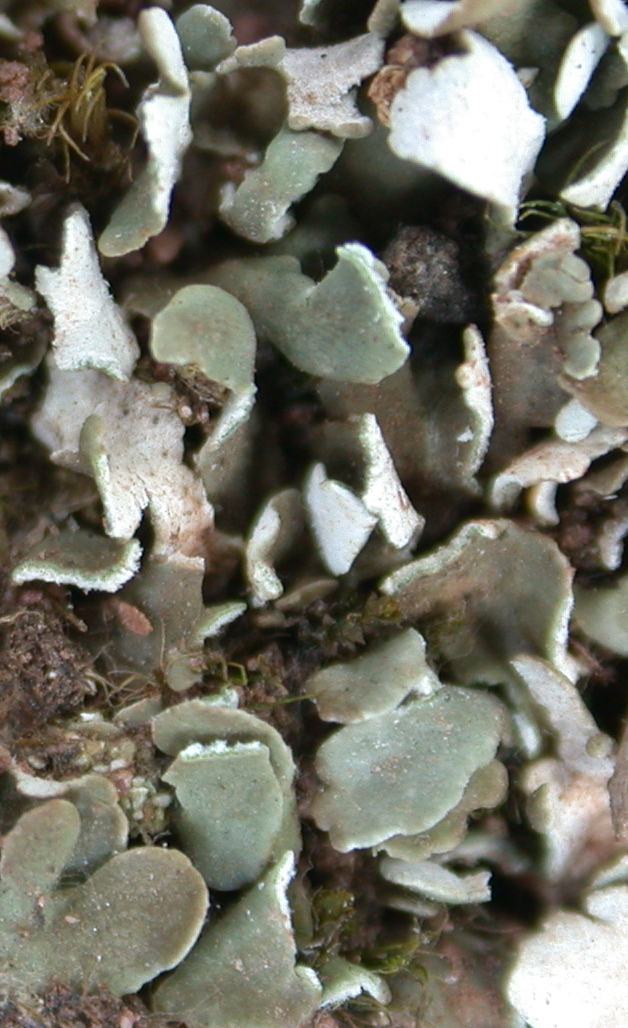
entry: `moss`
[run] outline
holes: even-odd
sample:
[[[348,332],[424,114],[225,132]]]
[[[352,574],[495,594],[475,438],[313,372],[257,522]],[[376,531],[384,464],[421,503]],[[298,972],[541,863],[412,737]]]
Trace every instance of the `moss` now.
[[[565,217],[573,219],[580,227],[581,245],[578,251],[591,267],[597,278],[603,281],[624,270],[628,262],[628,234],[626,224],[626,213],[620,201],[613,200],[606,211],[579,207],[562,200],[550,199],[533,199],[522,203],[519,214],[519,224],[532,219],[542,222],[551,222]]]

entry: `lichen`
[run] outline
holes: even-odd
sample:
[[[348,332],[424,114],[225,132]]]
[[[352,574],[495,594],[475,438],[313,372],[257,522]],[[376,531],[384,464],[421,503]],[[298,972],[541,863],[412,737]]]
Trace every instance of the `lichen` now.
[[[22,815],[4,841],[0,870],[3,891],[0,900],[0,955],[4,980],[19,982],[21,990],[44,985],[58,977],[78,986],[86,977],[120,995],[137,990],[142,984],[180,961],[196,938],[206,912],[207,892],[199,874],[182,854],[155,848],[136,849],[112,857],[83,883],[60,889],[57,884],[78,840],[80,820],[76,807],[66,799],[50,799]],[[123,953],[118,945],[122,934],[126,942]]]
[[[627,1020],[624,994],[628,746],[620,672],[627,653],[625,543],[628,527],[627,215],[624,209],[628,22],[622,0],[510,0],[313,0],[157,7],[86,0],[23,0],[0,15],[0,125],[7,180],[0,183],[0,543],[4,570],[0,577],[0,1016],[13,1028],[42,1022],[124,1028],[166,1022],[178,1028],[350,1028],[388,1024],[478,1028],[594,1028]]]

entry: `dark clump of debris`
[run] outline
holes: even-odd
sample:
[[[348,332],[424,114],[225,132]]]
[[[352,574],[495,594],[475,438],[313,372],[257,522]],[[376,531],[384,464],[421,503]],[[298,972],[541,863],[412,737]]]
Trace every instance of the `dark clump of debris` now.
[[[93,686],[83,672],[92,662],[84,647],[70,635],[69,615],[57,599],[40,589],[8,590],[3,601],[0,616],[0,713],[4,731],[15,735],[35,733],[55,719],[78,709],[88,695],[93,692]]]

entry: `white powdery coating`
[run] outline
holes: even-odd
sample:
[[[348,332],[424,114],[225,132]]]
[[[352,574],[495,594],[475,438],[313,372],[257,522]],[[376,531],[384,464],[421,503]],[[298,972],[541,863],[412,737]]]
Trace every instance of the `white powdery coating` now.
[[[496,15],[508,15],[517,4],[511,0],[444,0],[409,0],[401,6],[401,19],[408,31],[420,36],[433,37],[452,32],[461,28],[476,25]]]
[[[286,76],[289,110],[288,123],[291,128],[297,130],[313,128],[342,137],[357,138],[365,135],[371,130],[371,121],[357,110],[353,89],[365,78],[377,71],[383,58],[384,41],[376,35],[368,33],[342,43],[325,47],[288,49],[278,69]]]
[[[192,133],[189,124],[189,90],[187,74],[178,36],[172,22],[165,12],[154,7],[140,14],[138,24],[144,44],[158,66],[161,83],[148,89],[138,111],[144,137],[148,146],[154,179],[153,202],[164,218],[164,225],[168,215],[171,191],[178,176],[181,158],[192,138]]]
[[[318,550],[325,565],[332,574],[339,575],[348,572],[357,556],[365,545],[378,519],[368,511],[364,503],[347,487],[338,482],[327,478],[324,466],[316,463],[308,476],[304,490],[304,502]]]
[[[148,152],[148,163],[120,203],[99,240],[99,249],[105,256],[119,256],[140,248],[146,241],[164,228],[168,220],[171,193],[178,178],[183,156],[192,139],[192,133],[189,121],[190,90],[179,38],[171,20],[164,10],[154,7],[139,13],[138,26],[145,48],[158,66],[160,81],[147,89],[137,109],[138,117]]]
[[[608,313],[613,314],[625,309],[628,305],[628,272],[622,272],[606,281],[603,287],[603,300],[605,309]]]
[[[483,337],[476,325],[469,325],[463,330],[464,361],[457,369],[455,375],[456,381],[462,392],[464,404],[470,412],[472,424],[463,440],[459,436],[458,442],[468,442],[466,461],[469,473],[473,475],[479,471],[489,446],[494,423],[494,417],[490,368]]]
[[[11,577],[13,582],[20,584],[26,582],[36,580],[76,586],[87,592],[96,589],[108,592],[116,592],[140,569],[141,547],[137,539],[132,539],[119,546],[116,552],[111,546],[111,540],[102,539],[102,546],[99,551],[98,538],[93,539],[94,563],[90,565],[89,543],[82,546],[82,560],[76,560],[76,551],[66,546],[60,546],[58,552],[54,553],[56,538],[52,537],[50,541],[42,542],[41,555],[37,555],[37,548],[14,568]],[[104,563],[108,555],[110,559],[110,564]],[[77,536],[80,541],[80,531]]]
[[[367,413],[360,418],[359,438],[364,448],[366,462],[365,481],[361,499],[368,512],[377,517],[383,534],[389,543],[396,548],[402,548],[415,539],[423,528],[426,520],[416,512],[401,484],[375,415]]]
[[[261,606],[267,602],[278,598],[283,592],[283,585],[274,567],[275,563],[291,548],[302,527],[301,503],[298,491],[294,489],[287,489],[270,498],[264,506],[253,523],[245,549],[245,571],[251,593],[251,602],[253,606]]]
[[[540,931],[523,942],[507,987],[508,999],[532,1028],[623,1028],[628,1022],[628,992],[626,988],[626,964],[628,960],[628,887],[618,886],[590,894],[586,901],[587,916],[570,911],[560,911],[550,916]]]
[[[512,665],[524,682],[535,702],[543,708],[547,722],[557,738],[557,753],[570,772],[583,773],[606,783],[613,772],[613,761],[610,757],[590,755],[591,742],[603,737],[574,684],[546,661],[530,655],[521,654],[512,661]],[[612,745],[608,738],[608,748]]]
[[[554,429],[558,437],[567,442],[579,442],[588,437],[598,424],[597,419],[576,399],[571,398],[560,410],[554,421]]]
[[[585,439],[574,442],[553,439],[536,445],[513,460],[510,465],[494,477],[489,488],[489,503],[498,510],[506,510],[512,507],[518,499],[521,490],[547,482],[564,484],[582,477],[588,469],[592,461],[626,442],[628,435],[626,429],[601,427],[593,430]],[[558,524],[558,513],[554,510],[549,524]]]
[[[572,37],[564,53],[559,69],[554,89],[554,102],[559,119],[564,120],[570,115],[584,91],[609,42],[609,36],[601,25],[594,22],[584,26]]]
[[[616,189],[628,170],[628,106],[627,104],[620,127],[612,143],[607,147],[601,148],[601,156],[590,171],[581,178],[566,186],[560,193],[561,198],[571,204],[582,207],[596,207],[604,210],[609,204]]]
[[[199,742],[192,743],[183,749],[179,755],[183,760],[190,761],[209,756],[235,752],[264,751],[268,751],[268,748],[263,743],[258,741],[238,742],[228,742],[225,740],[217,740],[207,744],[203,744]]]
[[[380,1004],[391,1003],[391,992],[384,980],[377,974],[368,970],[362,966],[353,964],[341,957],[333,957],[325,962],[323,969],[324,986],[321,1007],[335,1007],[363,993],[371,996]]]
[[[384,40],[374,33],[367,33],[350,40],[330,46],[287,49],[281,36],[268,37],[252,44],[241,46],[218,66],[218,74],[227,74],[241,67],[272,67],[285,79],[288,107],[287,125],[291,129],[299,131],[310,128],[342,138],[358,138],[366,135],[371,129],[371,120],[360,112],[355,103],[356,88],[360,82],[378,70],[382,61],[385,45]]]
[[[460,32],[460,40],[467,53],[449,55],[430,68],[418,68],[409,75],[404,88],[397,93],[390,111],[391,130],[389,144],[395,154],[431,169],[465,189],[495,203],[509,220],[514,221],[522,179],[532,168],[544,140],[544,119],[530,108],[525,90],[511,65],[491,43],[471,31]]]
[[[38,265],[35,274],[36,287],[45,300],[54,318],[55,331],[53,350],[57,366],[63,370],[98,369],[117,379],[128,380],[139,355],[139,348],[132,332],[111,295],[108,284],[102,276],[87,213],[81,205],[75,205],[70,211],[64,223],[60,264],[57,270]]]
[[[9,237],[5,230],[0,228],[0,279],[7,278],[13,268],[15,261],[15,253]]]
[[[622,34],[628,30],[628,10],[623,0],[589,0],[591,9],[596,19],[599,23],[610,35],[617,36]]]
[[[183,425],[171,405],[172,391],[162,383],[152,386],[136,380],[124,384],[95,371],[62,371],[49,364],[50,381],[45,400],[33,422],[36,436],[52,450],[52,460],[94,477],[103,503],[106,533],[116,539],[129,539],[135,533],[145,509],[149,508],[155,534],[153,553],[163,556],[176,552],[194,556],[203,550],[204,535],[213,526],[213,511],[207,500],[201,482],[183,462]]]

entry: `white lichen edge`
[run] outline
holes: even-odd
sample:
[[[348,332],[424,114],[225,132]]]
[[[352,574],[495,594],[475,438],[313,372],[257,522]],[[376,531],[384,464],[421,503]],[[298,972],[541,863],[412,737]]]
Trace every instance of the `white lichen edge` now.
[[[250,601],[253,607],[259,607],[283,594],[283,584],[275,569],[275,563],[291,548],[302,528],[303,521],[299,491],[295,489],[286,489],[270,498],[263,506],[252,524],[244,550],[244,569],[250,592]]]
[[[612,140],[607,144],[598,149],[597,156],[589,170],[582,175],[567,183],[560,191],[560,197],[568,203],[581,207],[605,210],[608,206],[616,189],[628,170],[628,98],[624,98],[624,111],[622,120]],[[628,54],[625,48],[620,45],[618,51],[628,67]]]
[[[369,511],[363,501],[345,485],[327,477],[324,465],[319,463],[313,466],[306,479],[303,492],[304,505],[318,551],[327,570],[336,576],[347,573],[366,543],[378,520],[377,516]]]
[[[554,439],[538,444],[516,458],[502,471],[493,478],[489,486],[488,499],[492,507],[499,511],[506,511],[514,506],[522,490],[545,484],[557,486],[581,478],[586,472],[593,461],[626,442],[628,438],[628,430],[601,426],[589,433],[585,438],[578,441],[566,441],[562,439]],[[555,508],[548,511],[544,502],[545,515],[542,523],[549,525],[557,524],[559,519]]]
[[[321,1008],[338,1006],[364,993],[370,996],[380,1004],[388,1004],[392,998],[390,990],[381,976],[359,965],[353,964],[341,957],[331,957],[323,966],[320,971],[323,984]]]
[[[45,553],[45,541],[42,547],[43,554],[40,558],[35,554],[28,556],[18,563],[11,573],[11,580],[17,584],[38,580],[63,585],[73,585],[85,591],[99,590],[106,592],[116,592],[138,572],[142,550],[138,540],[132,539],[126,542],[118,544],[118,555],[108,567],[91,569],[88,565],[82,566],[74,562],[65,562],[61,554],[57,559]],[[107,545],[111,548],[113,541],[108,539],[102,539],[103,545]]]
[[[35,281],[38,292],[43,296],[54,318],[53,354],[57,366],[64,370],[97,369],[115,378],[125,381],[129,379],[139,355],[139,347],[119,307],[115,304],[108,285],[101,273],[87,212],[81,205],[75,204],[68,210],[63,227],[60,265],[57,270],[39,265],[35,271]]]
[[[509,223],[513,223],[517,213],[520,191],[524,177],[531,171],[544,140],[546,121],[529,106],[526,93],[513,68],[499,50],[477,33],[464,29],[457,38],[466,51],[448,55],[432,66],[414,69],[394,98],[390,111],[390,147],[397,156],[428,168],[465,189],[494,203],[500,214]]]
[[[187,73],[178,36],[170,17],[161,8],[153,7],[139,13],[138,28],[145,48],[158,66],[159,82],[147,89],[138,107],[138,117],[148,152],[148,163],[114,212],[108,225],[99,239],[98,248],[103,255],[111,257],[123,255],[139,248],[165,227],[168,219],[171,194],[180,172],[182,158],[193,137],[189,121],[190,92]]]
[[[496,15],[507,15],[516,5],[516,0],[461,0],[406,0],[400,7],[401,20],[408,31],[418,36],[431,38],[456,31],[462,28],[472,27]]]
[[[287,49],[281,37],[269,37],[258,42],[240,47],[217,67],[218,72],[223,75],[243,67],[272,67],[285,80],[288,109],[287,126],[297,131],[312,129],[342,138],[358,138],[366,135],[371,129],[371,120],[359,111],[355,102],[355,89],[361,81],[378,70],[381,64],[385,45],[383,40],[375,33],[367,33],[341,43],[320,47]]]
[[[554,86],[554,105],[558,116],[561,121],[569,117],[585,90],[594,71],[607,48],[609,41],[609,35],[596,21],[582,27],[571,39],[563,55]]]
[[[455,379],[462,392],[462,399],[469,412],[471,424],[468,431],[470,437],[464,439],[458,438],[458,443],[465,443],[465,461],[467,472],[471,478],[478,472],[487,453],[494,424],[491,373],[484,340],[477,326],[472,324],[465,327],[462,338],[464,350],[464,362],[456,369]]]
[[[358,417],[358,438],[363,447],[365,464],[364,482],[360,498],[366,510],[376,518],[382,533],[391,546],[400,549],[417,541],[426,520],[415,510],[402,486],[379,425],[374,414],[368,413]]]
[[[591,10],[598,23],[602,26],[609,35],[614,36],[619,36],[628,31],[628,10],[623,0],[589,0]]]
[[[628,996],[625,983],[625,969],[628,958],[628,886],[616,885],[589,893],[584,900],[583,913],[561,909],[548,917],[540,930],[524,940],[520,947],[506,986],[507,997],[512,1005],[532,1028],[624,1028],[628,1020]]]

